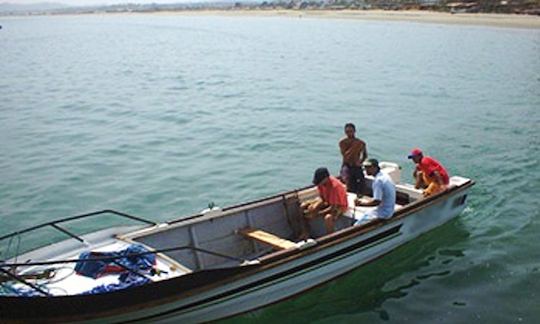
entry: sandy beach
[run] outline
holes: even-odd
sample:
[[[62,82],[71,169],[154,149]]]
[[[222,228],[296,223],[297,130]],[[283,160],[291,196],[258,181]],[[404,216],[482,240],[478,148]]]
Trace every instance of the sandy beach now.
[[[440,12],[424,11],[394,11],[372,10],[193,10],[187,11],[162,12],[150,13],[160,15],[208,15],[231,16],[279,16],[305,18],[348,19],[387,21],[406,21],[418,23],[447,24],[474,25],[513,28],[540,29],[540,16],[509,14],[501,14],[465,13],[453,14]]]

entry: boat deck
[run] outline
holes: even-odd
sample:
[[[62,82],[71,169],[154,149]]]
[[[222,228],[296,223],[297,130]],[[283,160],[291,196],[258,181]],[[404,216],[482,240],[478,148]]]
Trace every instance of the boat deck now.
[[[108,273],[94,279],[86,276],[81,275],[75,272],[75,263],[67,263],[59,266],[39,266],[29,267],[20,273],[21,276],[32,274],[40,274],[49,269],[53,269],[50,275],[46,278],[31,280],[27,281],[43,289],[54,296],[83,294],[99,286],[106,286],[120,283],[119,278],[121,273]],[[153,275],[147,274],[143,275],[148,279],[153,282],[164,280],[183,275],[190,272],[192,272],[166,257],[157,255],[154,269],[156,270]],[[132,243],[120,240],[116,240],[108,245],[94,248],[89,248],[94,252],[113,252],[122,250],[127,248]],[[57,259],[77,259],[80,254],[67,254]],[[22,283],[17,283],[10,286],[15,289],[27,289]]]

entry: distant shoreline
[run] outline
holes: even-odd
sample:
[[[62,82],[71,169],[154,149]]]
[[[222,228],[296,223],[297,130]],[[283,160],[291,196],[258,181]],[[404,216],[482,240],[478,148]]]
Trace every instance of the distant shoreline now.
[[[400,11],[372,10],[188,10],[184,11],[168,11],[147,13],[157,15],[188,15],[192,16],[203,15],[236,16],[279,16],[305,18],[353,19],[364,20],[391,21],[404,21],[424,23],[443,24],[473,25],[515,28],[540,29],[540,16],[509,14],[473,13],[458,13],[454,14],[442,12],[414,10]]]
[[[190,16],[218,16],[235,17],[239,16],[309,18],[338,19],[366,20],[383,21],[403,21],[421,23],[463,25],[489,26],[507,28],[540,29],[540,16],[515,14],[477,13],[459,13],[453,14],[445,12],[441,12],[420,10],[402,10],[398,11],[376,10],[299,10],[273,9],[236,9],[232,10],[222,9],[199,9],[195,10],[182,10],[166,11],[144,12],[120,12],[116,13],[102,12],[74,14],[64,14],[67,16],[90,15],[146,15],[169,16],[179,15]],[[18,17],[27,17],[25,16],[4,16],[1,18]]]

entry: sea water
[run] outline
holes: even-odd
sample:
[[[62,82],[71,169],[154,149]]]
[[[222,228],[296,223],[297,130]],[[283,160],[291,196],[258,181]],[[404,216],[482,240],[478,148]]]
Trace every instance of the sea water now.
[[[160,15],[92,15],[76,16],[0,18],[0,234],[68,216],[103,209],[115,209],[160,222],[196,213],[212,202],[222,207],[309,185],[314,169],[324,165],[337,174],[341,160],[337,144],[346,122],[356,123],[358,136],[367,142],[369,156],[402,165],[402,179],[410,181],[413,165],[406,157],[410,148],[419,147],[443,163],[451,174],[473,178],[477,183],[469,196],[469,205],[459,218],[421,237],[363,268],[290,300],[234,318],[230,322],[361,322],[532,323],[540,316],[539,190],[540,186],[540,32],[536,30],[394,22],[286,17],[239,17]],[[9,250],[23,250],[26,242],[42,244],[64,237],[51,229],[9,243]],[[114,219],[103,218],[90,225],[76,224],[67,228],[84,232],[95,226],[113,226]],[[3,242],[2,251],[6,253],[8,242]]]

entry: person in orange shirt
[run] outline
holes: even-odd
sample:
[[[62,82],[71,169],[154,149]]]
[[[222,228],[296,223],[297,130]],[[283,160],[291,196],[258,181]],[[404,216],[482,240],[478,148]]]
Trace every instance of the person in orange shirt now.
[[[417,148],[412,150],[408,157],[408,158],[413,160],[416,165],[413,175],[416,181],[415,187],[418,189],[424,189],[422,194],[426,197],[439,193],[447,189],[449,182],[449,176],[447,171],[440,162],[429,156],[424,156],[422,151]]]
[[[367,146],[365,142],[355,136],[356,129],[354,124],[348,122],[344,127],[345,136],[339,142],[339,146],[342,157],[342,165],[340,173],[341,180],[347,185],[347,190],[352,193],[361,194],[365,194],[365,183],[364,174],[362,168],[362,163],[368,158],[367,150]]]
[[[303,220],[302,233],[300,239],[307,239],[309,235],[309,221],[317,217],[323,217],[327,234],[334,232],[335,228],[334,225],[337,218],[343,214],[347,210],[348,206],[347,195],[345,186],[336,178],[330,175],[327,168],[321,167],[314,172],[313,184],[317,186],[319,197],[309,201],[304,202],[301,206],[303,213]]]

